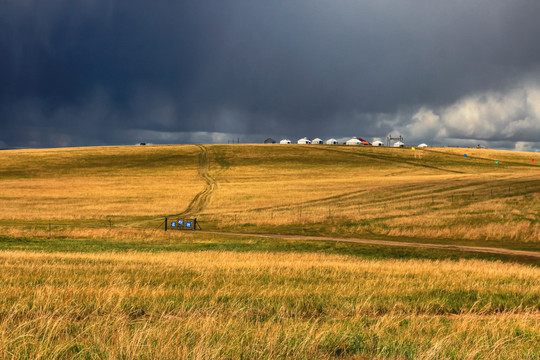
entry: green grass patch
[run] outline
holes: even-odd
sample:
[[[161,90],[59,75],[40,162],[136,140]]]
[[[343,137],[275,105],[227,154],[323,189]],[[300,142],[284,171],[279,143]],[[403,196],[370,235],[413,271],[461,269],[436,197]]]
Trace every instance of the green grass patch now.
[[[161,233],[157,240],[150,236],[146,239],[115,239],[113,229],[110,238],[80,237],[76,238],[54,236],[50,238],[28,237],[14,237],[0,236],[0,250],[12,250],[58,252],[81,252],[85,253],[102,252],[151,252],[206,251],[265,252],[318,253],[353,256],[368,259],[411,259],[442,260],[479,259],[493,261],[513,262],[540,266],[538,259],[531,257],[469,252],[440,249],[426,249],[362,244],[334,241],[296,240],[250,236],[239,236],[224,234],[207,234],[186,232],[179,235],[174,233],[168,238]]]

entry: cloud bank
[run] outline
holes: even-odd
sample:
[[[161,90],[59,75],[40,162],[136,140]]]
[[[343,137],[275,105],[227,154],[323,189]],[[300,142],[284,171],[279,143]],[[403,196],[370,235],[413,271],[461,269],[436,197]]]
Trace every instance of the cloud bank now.
[[[430,144],[470,146],[480,142],[491,147],[529,149],[540,147],[539,134],[540,44],[535,37],[540,31],[540,2],[533,0],[486,0],[468,1],[414,0],[260,1],[254,0],[208,1],[133,1],[97,0],[67,1],[7,0],[0,3],[0,87],[0,145],[29,147],[122,144],[142,142],[165,143],[223,142],[240,137],[242,142],[260,142],[266,138],[335,137],[360,136],[367,139],[402,133],[407,143],[426,142]]]
[[[490,91],[467,96],[447,106],[437,107],[430,107],[422,106],[405,126],[405,134],[411,139],[429,139],[435,144],[441,145],[447,143],[459,145],[472,145],[473,140],[484,144],[489,144],[510,149],[513,145],[516,150],[524,150],[531,149],[539,142],[540,126],[540,88],[537,84],[529,83],[522,87],[510,89],[504,92]]]

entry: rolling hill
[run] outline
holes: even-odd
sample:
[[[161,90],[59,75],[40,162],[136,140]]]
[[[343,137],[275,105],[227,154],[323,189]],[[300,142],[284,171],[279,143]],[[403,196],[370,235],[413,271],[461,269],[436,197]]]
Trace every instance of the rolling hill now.
[[[111,225],[152,228],[159,225],[165,217],[197,217],[205,229],[237,232],[342,236],[401,239],[411,241],[493,246],[523,249],[538,249],[540,234],[538,199],[540,195],[540,166],[531,160],[538,154],[478,149],[436,148],[421,149],[376,147],[273,145],[180,145],[176,146],[143,146],[4,151],[0,153],[2,190],[0,223],[7,225],[60,223],[75,227]]]
[[[540,339],[539,192],[540,169],[532,159],[536,154],[488,150],[437,148],[428,149],[281,145],[174,145],[1,151],[0,161],[0,358],[249,359],[538,359]],[[163,220],[197,217],[204,231],[163,231]]]

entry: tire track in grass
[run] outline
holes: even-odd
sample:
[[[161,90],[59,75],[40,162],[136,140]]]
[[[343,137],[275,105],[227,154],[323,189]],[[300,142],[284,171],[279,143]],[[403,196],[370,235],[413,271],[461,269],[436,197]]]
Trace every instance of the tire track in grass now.
[[[350,155],[360,157],[390,162],[393,163],[405,164],[412,167],[421,167],[433,170],[436,170],[447,173],[464,174],[464,172],[455,170],[441,168],[436,166],[415,162],[410,160],[401,158],[397,158],[393,156],[382,154],[365,153],[359,152],[348,151],[348,149],[343,149],[333,148],[331,149],[323,147],[316,147],[317,150],[337,153]]]
[[[204,180],[206,184],[204,189],[195,196],[184,211],[179,214],[173,215],[175,216],[182,217],[191,216],[199,213],[205,209],[211,198],[211,196],[217,187],[217,182],[214,177],[209,174],[209,168],[208,149],[203,145],[197,145],[201,149],[198,159],[199,162],[198,171],[199,176]]]
[[[367,192],[366,190],[360,190],[356,191],[348,192],[328,197],[325,197],[306,201],[295,203],[282,205],[270,206],[255,208],[247,210],[242,210],[239,212],[244,212],[248,211],[253,212],[268,211],[266,210],[280,211],[296,209],[301,208],[307,206],[321,206],[329,204],[333,204],[337,201],[342,201],[353,200],[359,197]]]

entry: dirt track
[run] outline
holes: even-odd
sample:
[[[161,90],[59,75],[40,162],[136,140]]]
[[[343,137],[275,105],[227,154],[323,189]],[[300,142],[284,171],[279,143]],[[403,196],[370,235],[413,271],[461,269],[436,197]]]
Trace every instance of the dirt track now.
[[[366,244],[404,247],[425,248],[470,252],[487,253],[516,256],[523,256],[536,258],[540,258],[540,252],[486,247],[479,247],[456,245],[428,244],[420,243],[403,242],[383,240],[372,240],[352,238],[321,237],[315,236],[291,235],[269,234],[255,234],[228,232],[206,231],[201,232],[212,234],[223,234],[250,237],[258,237],[275,238],[297,240],[332,241],[346,242]]]
[[[211,231],[201,231],[205,233],[223,234],[247,237],[260,237],[299,240],[324,241],[334,241],[389,246],[438,249],[468,252],[486,253],[515,256],[522,256],[536,258],[540,258],[540,252],[487,247],[480,247],[455,245],[431,244],[393,241],[385,240],[372,240],[353,238],[321,237],[317,236],[290,235],[272,234],[257,234]],[[217,182],[214,177],[209,174],[209,161],[207,148],[203,145],[198,145],[201,151],[199,155],[199,166],[198,170],[200,178],[205,181],[206,185],[202,191],[196,195],[188,206],[182,213],[176,216],[188,216],[199,213],[204,209],[209,202],[212,194],[217,187]],[[358,192],[353,192],[344,196],[357,195]],[[325,201],[328,199],[321,199]]]
[[[199,161],[198,172],[201,179],[205,181],[206,184],[204,189],[195,196],[188,206],[182,213],[181,213],[174,216],[189,216],[193,214],[200,213],[206,206],[209,201],[212,194],[217,187],[217,183],[215,179],[209,174],[209,166],[208,153],[207,148],[203,145],[198,145],[201,151],[199,155]]]

